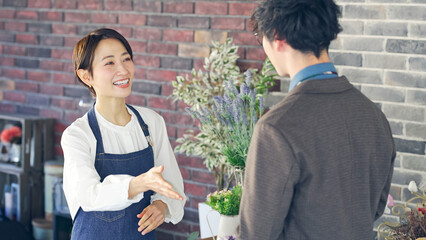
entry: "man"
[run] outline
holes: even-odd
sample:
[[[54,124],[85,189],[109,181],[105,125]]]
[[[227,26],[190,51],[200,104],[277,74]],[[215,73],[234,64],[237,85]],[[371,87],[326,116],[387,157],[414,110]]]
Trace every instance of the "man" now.
[[[245,240],[250,239],[272,240],[277,239],[351,239],[358,240],[373,239],[373,223],[384,211],[392,177],[395,149],[389,125],[383,113],[368,99],[348,82],[346,77],[338,75],[328,56],[328,46],[341,30],[338,20],[340,13],[338,6],[331,0],[265,0],[255,11],[252,18],[255,33],[258,37],[262,36],[263,48],[275,67],[279,75],[291,77],[289,95],[260,119],[255,129],[247,157],[245,181],[240,211],[240,225],[237,238]]]

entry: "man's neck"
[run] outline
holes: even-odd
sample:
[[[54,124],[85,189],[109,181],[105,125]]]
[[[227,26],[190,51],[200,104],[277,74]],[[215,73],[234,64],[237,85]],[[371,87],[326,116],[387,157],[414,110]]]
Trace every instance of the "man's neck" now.
[[[330,62],[330,59],[326,50],[322,50],[320,54],[320,57],[318,58],[313,54],[308,54],[302,53],[298,51],[293,52],[292,62],[289,65],[288,72],[291,80],[299,71],[309,66],[311,66],[317,64]]]

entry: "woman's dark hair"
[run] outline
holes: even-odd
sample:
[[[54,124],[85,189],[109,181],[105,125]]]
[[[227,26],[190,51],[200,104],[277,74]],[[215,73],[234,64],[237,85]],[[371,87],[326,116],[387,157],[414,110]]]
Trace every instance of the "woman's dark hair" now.
[[[340,9],[333,0],[264,0],[254,12],[251,18],[251,23],[253,32],[263,34],[271,41],[275,39],[281,40],[285,39],[287,43],[294,48],[302,52],[313,52],[318,59],[322,49],[328,49],[330,42],[336,38],[338,33],[342,31],[342,29],[338,22],[338,17],[342,16]]]
[[[98,29],[90,33],[83,38],[75,45],[72,59],[76,76],[79,81],[88,88],[93,95],[96,96],[96,94],[93,88],[85,84],[80,78],[76,72],[80,69],[88,70],[92,76],[92,65],[94,58],[94,53],[100,41],[106,39],[115,39],[121,42],[129,54],[131,59],[133,60],[133,53],[131,48],[128,42],[121,34],[114,30],[106,28],[101,28],[103,29]]]

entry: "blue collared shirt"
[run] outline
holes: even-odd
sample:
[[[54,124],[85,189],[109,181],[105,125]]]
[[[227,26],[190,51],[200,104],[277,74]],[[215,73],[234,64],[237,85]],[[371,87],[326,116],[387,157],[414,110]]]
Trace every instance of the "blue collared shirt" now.
[[[338,77],[336,69],[333,63],[329,62],[327,63],[322,63],[309,66],[305,68],[300,71],[292,78],[290,83],[289,92],[299,83],[307,80],[320,79],[324,79]]]

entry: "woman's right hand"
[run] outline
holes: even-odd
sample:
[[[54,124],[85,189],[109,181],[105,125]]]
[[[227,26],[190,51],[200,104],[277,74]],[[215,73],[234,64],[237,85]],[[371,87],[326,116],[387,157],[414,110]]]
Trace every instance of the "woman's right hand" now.
[[[183,200],[183,197],[173,190],[173,188],[171,184],[164,180],[162,173],[164,169],[164,166],[152,167],[148,172],[139,175],[135,177],[130,181],[128,195],[129,200],[138,194],[150,190],[170,198],[179,200]]]

